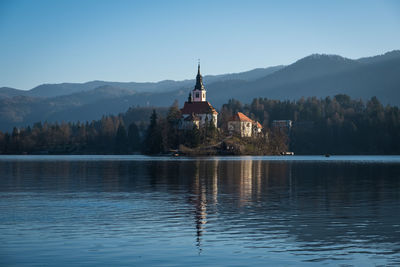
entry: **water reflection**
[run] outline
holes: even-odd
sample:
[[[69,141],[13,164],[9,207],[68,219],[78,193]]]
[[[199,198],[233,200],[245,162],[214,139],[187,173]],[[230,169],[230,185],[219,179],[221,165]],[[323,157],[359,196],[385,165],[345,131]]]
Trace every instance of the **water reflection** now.
[[[400,264],[400,165],[393,163],[376,163],[278,162],[246,159],[241,161],[198,160],[188,161],[40,161],[25,162],[13,161],[0,161],[0,196],[3,203],[0,207],[0,231],[8,232],[7,223],[12,215],[26,235],[23,217],[19,222],[18,212],[34,212],[17,206],[13,211],[9,206],[28,197],[35,205],[49,205],[48,209],[42,209],[40,213],[29,216],[53,216],[50,202],[57,196],[62,199],[59,209],[65,208],[62,200],[71,192],[75,198],[87,197],[91,204],[80,208],[90,215],[91,209],[100,209],[112,221],[121,238],[133,238],[135,242],[147,240],[143,247],[149,250],[154,246],[160,251],[167,249],[159,245],[166,238],[172,247],[188,242],[194,245],[193,250],[180,250],[184,257],[195,251],[200,256],[215,255],[213,251],[224,251],[248,264],[270,257],[278,257],[277,263],[283,263],[278,259],[293,259],[287,265],[296,265],[300,262],[351,263],[356,265],[366,260],[379,264]],[[86,217],[78,217],[78,221],[70,222],[79,225],[78,229],[93,238],[97,232],[87,226]],[[103,224],[105,219],[96,216],[90,223]],[[39,193],[44,199],[37,200],[34,193]],[[129,215],[120,216],[127,209],[131,210]],[[27,220],[26,224],[39,223]],[[114,207],[113,213],[108,212]],[[164,256],[163,262],[168,261]]]

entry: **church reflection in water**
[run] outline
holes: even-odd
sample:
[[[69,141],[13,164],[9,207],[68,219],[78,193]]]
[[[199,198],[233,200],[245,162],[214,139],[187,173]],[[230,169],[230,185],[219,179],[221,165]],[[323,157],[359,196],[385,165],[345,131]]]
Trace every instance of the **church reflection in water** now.
[[[189,201],[193,206],[195,210],[194,215],[196,231],[196,244],[201,254],[202,236],[205,234],[209,215],[218,216],[219,208],[224,209],[224,213],[245,206],[263,199],[269,186],[277,184],[281,187],[285,187],[291,183],[288,179],[291,177],[290,170],[286,164],[275,164],[271,166],[269,162],[257,160],[229,161],[222,161],[215,160],[211,161],[197,161],[193,162],[191,176],[187,176],[191,183],[190,197]],[[223,199],[219,204],[219,198]]]
[[[202,250],[201,243],[201,239],[207,223],[207,206],[213,206],[215,207],[218,203],[218,159],[210,164],[202,164],[205,162],[195,161],[193,168],[194,169],[193,182],[191,188],[190,202],[194,205],[195,209],[195,213],[196,239],[196,245],[198,248],[200,254]]]
[[[254,160],[228,161],[216,161],[196,161],[189,163],[192,172],[185,175],[190,190],[189,199],[194,211],[193,215],[196,231],[196,244],[201,254],[204,241],[216,231],[235,231],[236,237],[246,238],[250,235],[257,235],[257,240],[265,242],[275,233],[284,233],[292,237],[305,246],[314,248],[312,244],[320,244],[345,243],[350,238],[360,238],[360,236],[378,235],[390,242],[396,243],[395,239],[399,237],[398,233],[392,236],[390,228],[395,222],[397,217],[385,212],[391,210],[383,206],[382,198],[390,196],[379,191],[389,189],[376,178],[383,174],[382,179],[388,179],[393,180],[393,172],[387,172],[371,171],[361,165],[354,166],[350,165],[338,170],[338,166],[319,164],[298,164],[291,162],[273,162]],[[385,217],[379,219],[385,221],[377,231],[374,224],[362,219],[376,216],[377,206],[382,206],[379,213]],[[355,178],[360,175],[369,182],[361,181]],[[400,187],[399,181],[395,181],[396,186]],[[211,227],[213,232],[208,234]],[[373,206],[368,205],[373,201]],[[363,225],[364,229],[358,226]]]

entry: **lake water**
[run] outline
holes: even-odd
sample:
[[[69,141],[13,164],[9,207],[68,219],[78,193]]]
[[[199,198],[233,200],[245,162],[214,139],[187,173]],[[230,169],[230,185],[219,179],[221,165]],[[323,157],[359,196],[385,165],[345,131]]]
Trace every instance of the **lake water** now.
[[[222,266],[321,266],[400,266],[400,156],[298,157],[241,157],[173,158],[134,156],[0,156],[0,266],[69,266],[73,265],[110,266]]]

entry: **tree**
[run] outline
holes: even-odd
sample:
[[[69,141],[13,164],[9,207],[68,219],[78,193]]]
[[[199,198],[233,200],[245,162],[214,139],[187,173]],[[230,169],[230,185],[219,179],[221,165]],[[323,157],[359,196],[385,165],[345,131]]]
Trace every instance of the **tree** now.
[[[4,133],[0,131],[0,154],[3,154],[5,151],[5,137]]]
[[[166,119],[167,123],[165,126],[167,127],[166,131],[166,147],[169,148],[177,148],[179,144],[179,137],[180,137],[178,128],[181,116],[181,113],[176,100],[173,105],[169,108]]]
[[[134,122],[130,124],[128,128],[128,141],[129,151],[133,151],[135,152],[140,150],[141,142],[140,144],[140,139],[139,130],[136,124]]]
[[[128,139],[127,134],[125,128],[122,124],[120,124],[117,130],[116,136],[115,139],[115,152],[119,154],[124,154],[128,153]]]
[[[184,142],[183,142],[185,145],[190,147],[193,148],[198,147],[201,142],[201,133],[197,126],[194,125],[192,129],[190,130],[186,130],[184,134]]]
[[[217,137],[218,131],[216,127],[215,126],[214,118],[212,118],[206,125],[205,123],[206,131],[206,136],[210,143],[213,143]]]
[[[163,146],[162,142],[161,129],[159,126],[158,121],[157,114],[155,110],[153,110],[153,112],[150,118],[150,124],[148,127],[146,134],[143,151],[147,154],[157,154],[163,152]]]

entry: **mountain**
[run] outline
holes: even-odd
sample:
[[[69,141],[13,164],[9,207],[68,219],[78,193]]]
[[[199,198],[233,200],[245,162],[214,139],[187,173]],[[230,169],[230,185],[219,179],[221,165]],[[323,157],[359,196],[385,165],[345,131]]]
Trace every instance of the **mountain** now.
[[[371,60],[364,59],[360,61],[348,59],[339,56],[331,55],[311,55],[273,73],[257,80],[243,83],[214,83],[208,87],[210,99],[215,99],[219,105],[225,102],[229,99],[224,88],[229,87],[229,95],[243,102],[248,102],[257,97],[264,97],[283,100],[292,100],[312,96],[321,97],[332,96],[338,94],[347,94],[353,98],[361,98],[366,100],[376,95],[384,104],[400,105],[400,57],[385,55],[372,58]]]
[[[367,64],[371,63],[375,63],[382,62],[390,60],[399,59],[400,57],[400,50],[395,50],[386,53],[382,55],[377,55],[377,56],[361,58],[356,61],[358,61],[362,63],[367,63]]]
[[[81,92],[69,95],[50,98],[35,98],[23,96],[19,96],[12,98],[8,98],[0,99],[0,130],[4,131],[12,129],[15,126],[19,127],[41,121],[55,122],[60,121],[89,121],[100,118],[104,115],[115,114],[126,111],[132,106],[170,106],[177,98],[181,104],[187,97],[187,90],[183,91],[166,92],[158,93],[136,93],[117,88],[110,86],[103,86],[91,91]]]
[[[216,82],[223,81],[235,80],[252,81],[264,77],[285,67],[284,65],[278,65],[280,66],[276,66],[265,68],[258,68],[248,71],[239,73],[235,73],[218,75],[207,75],[203,77],[203,78],[205,85]],[[192,85],[194,80],[190,80],[190,85]]]
[[[0,98],[11,97],[19,96],[27,94],[26,93],[26,91],[21,90],[8,87],[1,87],[0,90]]]
[[[256,69],[246,72],[202,77],[207,90],[207,98],[217,108],[232,98],[237,99],[244,103],[248,103],[256,97],[264,97],[272,99],[293,100],[303,97],[315,96],[321,98],[338,94],[346,94],[352,97],[367,100],[376,95],[383,104],[400,105],[400,51],[393,51],[382,55],[354,60],[335,55],[314,54],[301,59],[288,66],[280,66],[262,69]],[[98,119],[105,114],[117,114],[125,111],[132,106],[169,106],[177,99],[182,106],[194,84],[194,80],[164,81],[156,83],[126,83],[95,81],[82,84],[67,83],[63,84],[39,86],[29,91],[25,91],[8,88],[0,88],[0,130],[10,130],[14,126],[24,126],[39,121],[82,121]]]
[[[94,90],[96,88],[104,86],[109,86],[123,89],[127,91],[142,92],[150,93],[151,92],[164,92],[190,88],[194,82],[194,78],[190,80],[176,81],[170,80],[166,80],[158,82],[147,82],[143,83],[133,82],[118,82],[98,81],[94,81],[83,83],[72,83],[50,84],[43,84],[28,90],[22,90],[6,87],[0,88],[0,98],[19,96],[25,96],[47,98],[67,95]],[[204,84],[220,81],[231,80],[239,80],[252,81],[272,73],[284,67],[285,66],[273,66],[275,67],[259,68],[245,72],[217,75],[205,75],[204,80],[208,81]]]

